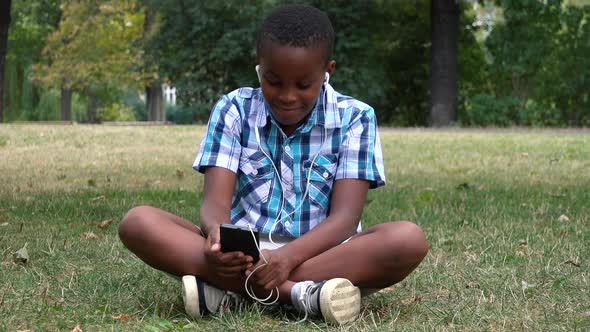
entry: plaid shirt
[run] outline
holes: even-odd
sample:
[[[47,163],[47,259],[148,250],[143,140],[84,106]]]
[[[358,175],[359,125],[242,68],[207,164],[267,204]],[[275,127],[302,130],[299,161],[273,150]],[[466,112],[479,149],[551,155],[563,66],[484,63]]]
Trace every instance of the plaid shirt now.
[[[328,213],[334,180],[347,178],[368,180],[372,189],[384,185],[385,179],[381,148],[374,111],[371,107],[357,100],[340,94],[327,85],[322,91],[308,119],[291,136],[286,136],[274,119],[260,89],[242,88],[223,96],[218,102],[211,113],[206,134],[203,138],[193,168],[203,174],[208,166],[224,167],[237,174],[237,186],[233,196],[231,223],[244,226],[248,224],[267,234],[276,221],[281,220],[272,233],[293,237],[301,236],[324,220]],[[307,197],[303,200],[309,173],[310,177]],[[324,91],[327,91],[325,113],[323,108]],[[256,125],[259,133],[260,145],[257,139]],[[321,151],[311,164],[321,146]]]

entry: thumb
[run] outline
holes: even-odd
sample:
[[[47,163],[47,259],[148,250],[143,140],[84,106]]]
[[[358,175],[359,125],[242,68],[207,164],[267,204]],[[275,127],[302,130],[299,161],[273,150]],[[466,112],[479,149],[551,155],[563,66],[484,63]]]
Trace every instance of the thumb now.
[[[214,251],[220,251],[221,248],[220,244],[216,242],[217,243],[213,243],[211,246],[211,250]]]

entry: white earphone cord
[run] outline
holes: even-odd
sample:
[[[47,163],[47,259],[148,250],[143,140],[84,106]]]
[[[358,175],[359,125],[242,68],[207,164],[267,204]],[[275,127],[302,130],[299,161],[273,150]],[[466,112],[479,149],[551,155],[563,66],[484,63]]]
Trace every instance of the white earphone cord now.
[[[255,126],[255,134],[261,152],[270,160],[274,170],[279,178],[279,184],[281,188],[281,203],[279,207],[278,214],[269,232],[269,240],[271,244],[276,245],[276,244],[272,239],[272,233],[277,225],[287,219],[303,206],[305,199],[308,195],[311,175],[315,161],[321,152],[327,139],[327,129],[324,125],[324,136],[319,149],[312,160],[307,176],[306,185],[306,189],[298,206],[291,212],[281,219],[280,218],[284,203],[285,197],[282,185],[282,178],[278,169],[271,158],[261,147],[260,137],[259,135],[258,126]],[[258,298],[254,293],[252,287],[248,285],[248,283],[252,275],[259,269],[268,264],[268,262],[262,253],[258,243],[257,244],[256,239],[250,224],[248,224],[249,229],[262,259],[263,259],[264,263],[257,267],[249,274],[245,280],[244,287],[247,294],[254,300],[264,305],[271,305],[277,303],[279,299],[279,289],[276,287],[270,291],[269,295],[265,298]],[[326,75],[325,90],[323,96],[323,108],[325,114],[327,98],[327,84],[329,79],[329,75],[327,72]],[[272,301],[268,302],[266,301],[274,297]]]

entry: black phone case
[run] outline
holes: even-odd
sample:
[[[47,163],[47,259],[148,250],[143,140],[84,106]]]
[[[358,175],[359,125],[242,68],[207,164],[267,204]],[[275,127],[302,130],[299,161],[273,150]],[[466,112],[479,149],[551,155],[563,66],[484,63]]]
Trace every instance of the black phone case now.
[[[231,224],[222,224],[220,227],[220,233],[221,251],[225,253],[229,252],[240,251],[252,257],[255,264],[259,258],[259,252],[257,246],[259,243],[259,232],[253,229],[254,239],[249,229]]]

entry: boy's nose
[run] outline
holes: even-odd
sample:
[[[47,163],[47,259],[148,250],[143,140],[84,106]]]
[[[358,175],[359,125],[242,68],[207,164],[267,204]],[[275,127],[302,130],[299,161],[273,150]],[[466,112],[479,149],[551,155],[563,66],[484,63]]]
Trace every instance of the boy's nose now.
[[[285,105],[291,104],[295,102],[296,100],[296,94],[294,90],[292,89],[282,89],[279,95],[279,99],[282,104]]]

